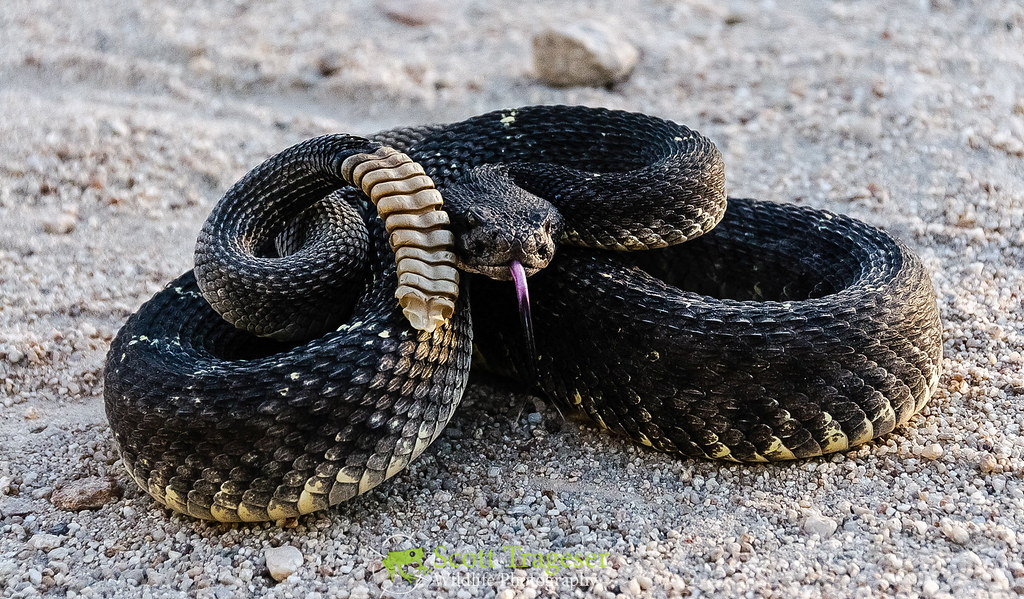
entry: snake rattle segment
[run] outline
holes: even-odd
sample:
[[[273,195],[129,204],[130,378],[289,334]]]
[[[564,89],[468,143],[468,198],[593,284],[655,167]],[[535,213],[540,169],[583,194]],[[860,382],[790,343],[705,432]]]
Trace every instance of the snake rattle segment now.
[[[327,508],[365,492],[402,470],[436,439],[454,413],[466,387],[471,364],[520,380],[596,423],[656,449],[682,456],[756,462],[803,458],[846,449],[892,431],[924,406],[937,385],[941,360],[941,327],[930,279],[917,255],[883,231],[845,216],[809,208],[726,196],[722,156],[709,140],[685,126],[642,114],[582,107],[538,106],[488,113],[454,124],[393,129],[368,137],[330,135],[303,142],[270,158],[234,184],[212,211],[197,241],[194,266],[132,314],[112,343],[105,367],[105,407],[130,476],[162,505],[197,518],[230,521],[277,520]]]

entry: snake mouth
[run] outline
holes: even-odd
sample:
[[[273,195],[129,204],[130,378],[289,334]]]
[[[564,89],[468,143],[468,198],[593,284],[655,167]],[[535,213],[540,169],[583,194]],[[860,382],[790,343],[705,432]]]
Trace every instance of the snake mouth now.
[[[513,260],[508,267],[508,271],[515,286],[523,334],[528,354],[528,371],[531,381],[536,379],[537,375],[536,367],[537,357],[527,279],[527,273],[522,264],[518,261]]]
[[[517,265],[523,276],[523,286],[525,290],[525,278],[532,276],[543,269],[543,265],[538,267],[525,265],[515,259],[511,263],[504,265],[492,265],[470,264],[460,259],[457,263],[460,270],[475,274],[483,275],[495,280],[512,281],[516,281],[512,265]]]

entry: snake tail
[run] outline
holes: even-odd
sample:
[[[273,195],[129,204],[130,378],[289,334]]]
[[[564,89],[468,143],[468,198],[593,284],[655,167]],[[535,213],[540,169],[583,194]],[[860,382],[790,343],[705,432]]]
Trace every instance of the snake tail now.
[[[447,212],[441,210],[442,196],[422,167],[405,154],[386,146],[372,153],[362,153],[349,156],[341,165],[342,176],[371,199],[385,225],[390,245],[396,256],[398,286],[395,295],[411,325],[418,330],[431,332],[452,318],[459,292],[459,274],[455,267],[454,241]]]

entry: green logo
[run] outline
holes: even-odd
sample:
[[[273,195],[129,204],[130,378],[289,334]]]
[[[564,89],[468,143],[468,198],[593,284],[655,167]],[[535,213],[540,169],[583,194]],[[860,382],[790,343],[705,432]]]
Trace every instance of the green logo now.
[[[425,552],[423,548],[418,547],[412,549],[389,551],[387,556],[383,560],[382,565],[387,569],[389,580],[394,581],[394,576],[397,575],[409,582],[416,582],[416,576],[405,571],[403,567],[418,564],[412,568],[421,575],[426,573],[427,569],[424,563]]]

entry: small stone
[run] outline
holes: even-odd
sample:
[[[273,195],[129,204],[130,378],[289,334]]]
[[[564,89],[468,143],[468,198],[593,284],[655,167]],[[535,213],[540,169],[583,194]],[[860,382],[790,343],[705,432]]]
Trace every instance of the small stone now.
[[[653,582],[651,578],[647,576],[640,576],[636,579],[639,584],[642,590],[647,591],[653,586]]]
[[[23,360],[25,356],[23,352],[16,348],[13,348],[7,351],[7,361],[12,364],[16,364]]]
[[[979,468],[982,473],[991,473],[997,468],[998,464],[996,458],[991,454],[986,452],[981,457],[979,461]]]
[[[349,596],[352,599],[369,599],[370,594],[367,586],[361,584],[353,588]]]
[[[94,337],[98,335],[98,331],[95,326],[90,323],[86,322],[82,322],[79,326],[79,330],[84,336],[89,338]]]
[[[508,588],[506,588],[497,595],[497,599],[514,599],[515,595],[515,590]]]
[[[436,0],[381,0],[378,4],[379,9],[390,19],[401,24],[413,27],[427,25],[442,20],[444,6]]]
[[[61,536],[47,533],[36,533],[29,541],[29,545],[37,550],[50,551],[60,546],[63,540]]]
[[[944,453],[942,446],[936,443],[934,443],[926,446],[921,449],[920,454],[923,458],[931,460],[939,459]]]
[[[932,579],[928,579],[930,580],[925,581],[922,587],[922,593],[927,597],[931,597],[936,595],[939,590],[939,586],[938,582]]]
[[[951,540],[959,544],[964,544],[969,540],[970,536],[967,530],[960,524],[947,518],[943,518],[940,524],[940,529],[945,536]]]
[[[624,39],[620,32],[606,24],[597,22],[575,23],[548,29],[535,36],[532,41],[534,65],[537,76],[546,84],[559,87],[582,86],[600,86],[611,85],[625,80],[632,72],[641,56],[638,49]]]
[[[158,543],[162,541],[166,538],[166,534],[163,529],[159,528],[154,528],[150,533],[150,534],[154,541]]]
[[[264,551],[267,568],[272,578],[277,581],[283,581],[296,571],[303,564],[303,556],[299,549],[289,545],[285,545],[277,548],[268,548]]]
[[[37,420],[40,416],[38,409],[33,406],[30,406],[25,409],[24,416],[25,420]]]
[[[641,585],[638,580],[634,578],[629,582],[627,586],[628,590],[631,594],[635,596],[639,596],[642,592]]]
[[[534,412],[527,415],[527,422],[534,425],[542,423],[543,417],[539,412]]]
[[[43,220],[42,227],[46,233],[63,235],[68,234],[74,231],[77,225],[77,220],[72,214],[62,213],[62,214]]]
[[[59,509],[74,511],[99,508],[121,497],[124,491],[116,479],[100,477],[89,477],[68,482],[55,489],[51,497],[51,503]]]
[[[805,520],[803,524],[803,530],[806,534],[811,535],[817,534],[820,538],[824,539],[829,537],[835,532],[838,527],[838,523],[834,520],[819,514],[811,514]]]

